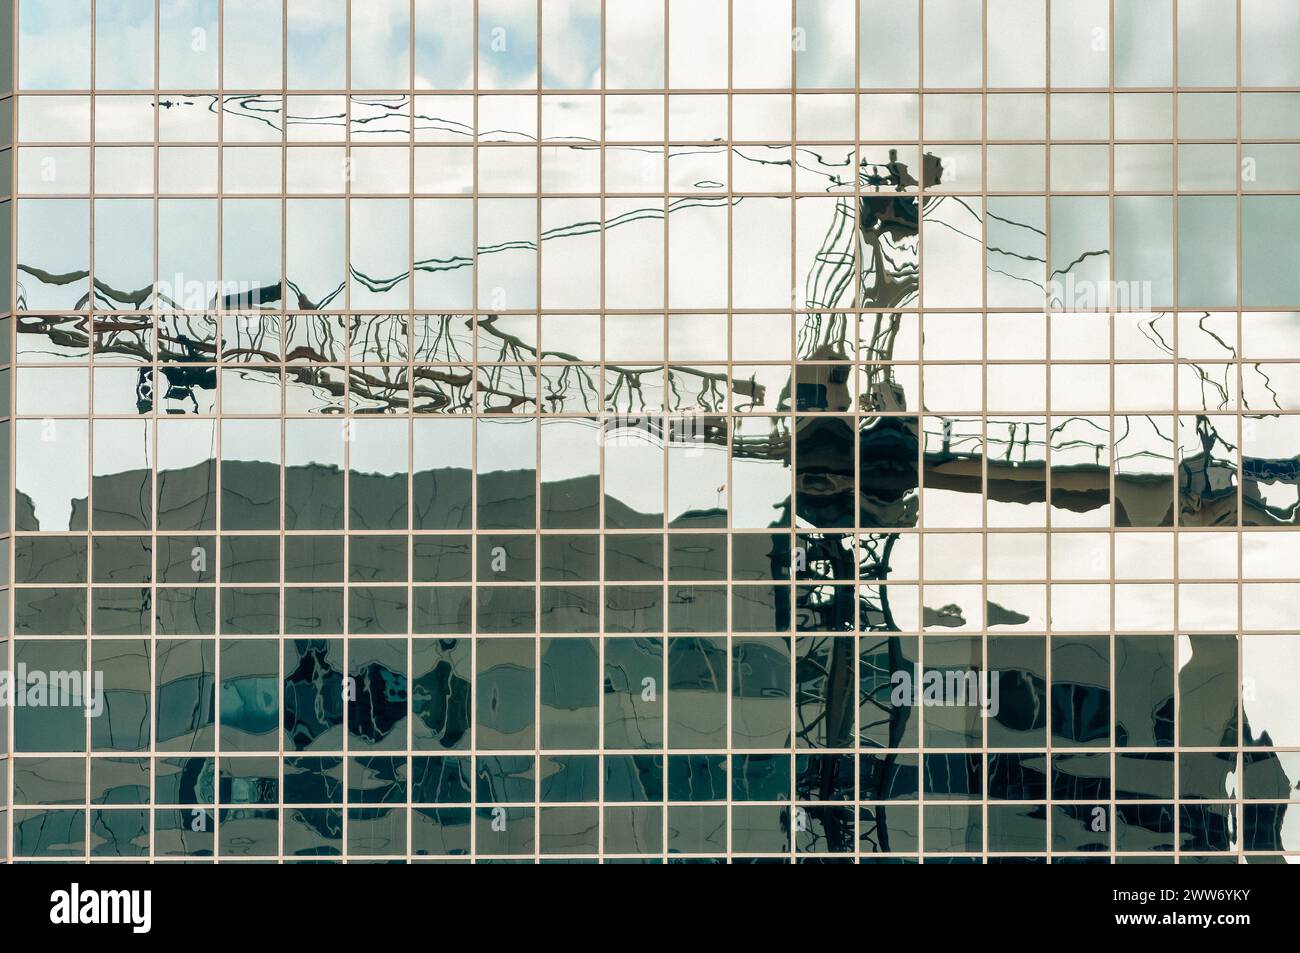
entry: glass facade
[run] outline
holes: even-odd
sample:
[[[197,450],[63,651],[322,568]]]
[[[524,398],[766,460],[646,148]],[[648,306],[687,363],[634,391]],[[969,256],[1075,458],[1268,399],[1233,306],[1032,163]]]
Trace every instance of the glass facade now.
[[[10,0],[2,1],[0,510],[0,857],[12,860],[1234,863],[1300,860],[1300,625],[1300,3],[1289,0]]]

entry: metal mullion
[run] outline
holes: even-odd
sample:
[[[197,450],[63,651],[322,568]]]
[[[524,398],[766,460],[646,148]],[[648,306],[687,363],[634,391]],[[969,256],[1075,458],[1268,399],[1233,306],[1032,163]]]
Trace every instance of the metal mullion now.
[[[225,49],[226,35],[225,0],[218,0],[218,74],[216,98],[218,143],[216,161],[216,186],[217,244],[216,297],[211,318],[216,322],[218,343],[221,339],[221,328],[226,314],[224,246],[225,230],[224,164],[225,142]],[[221,570],[224,526],[221,488],[225,478],[225,463],[223,458],[224,390],[221,384],[221,355],[219,346],[214,362],[217,372],[215,400],[212,420],[214,448],[215,493],[214,510],[214,625],[213,632],[214,684],[219,687],[222,628],[220,608],[224,575]],[[218,702],[214,698],[213,717],[212,765],[216,784],[212,805],[212,842],[211,855],[217,864],[221,860],[220,839],[221,816],[219,743],[220,721]]]
[[[540,335],[540,309],[543,298],[543,211],[542,144],[544,132],[542,125],[543,81],[543,31],[542,0],[535,0],[534,12],[536,27],[536,62],[534,115],[537,129],[536,149],[534,158],[536,194],[534,204],[535,243],[534,282],[534,332]],[[540,551],[539,541],[534,536],[533,547],[535,571],[532,588],[534,611],[533,654],[534,716],[533,734],[534,744],[533,821],[533,855],[535,863],[540,863],[542,855],[541,805],[542,725],[542,661],[540,567],[535,560]],[[530,421],[534,436],[534,529],[541,525],[541,429],[540,404],[535,404],[535,414]],[[535,398],[540,399],[540,382],[535,379],[533,385]],[[475,412],[480,413],[482,408],[475,402]],[[475,553],[477,562],[478,539],[476,539]],[[476,327],[475,331],[476,349],[478,336]]]
[[[850,250],[852,309],[850,313],[851,355],[850,397],[853,414],[851,420],[853,433],[855,502],[853,519],[854,531],[851,552],[852,558],[854,621],[850,681],[853,693],[850,748],[853,765],[853,789],[852,826],[854,839],[853,850],[855,862],[862,863],[862,809],[861,664],[863,636],[860,632],[859,595],[861,583],[861,543],[863,532],[861,509],[861,449],[863,417],[860,404],[864,362],[860,351],[862,338],[860,309],[863,303],[861,276],[863,268],[860,228],[862,195],[861,154],[862,128],[861,90],[862,60],[862,0],[854,0],[854,45],[854,141],[852,149],[853,191],[850,227],[852,242]],[[792,669],[798,659],[792,651]]]
[[[288,373],[284,362],[289,288],[288,262],[289,236],[289,215],[288,128],[289,124],[288,65],[289,0],[284,0],[282,7],[281,55],[283,116],[280,152],[280,182],[281,262],[279,276],[281,290],[277,317],[279,352],[279,363],[273,366],[279,380],[280,412],[279,442],[280,464],[279,507],[277,533],[279,576],[277,589],[278,603],[278,636],[276,640],[277,692],[280,714],[277,736],[277,773],[278,785],[275,805],[277,824],[276,856],[279,864],[285,863],[286,818],[285,791],[286,744],[283,723],[286,672],[285,651],[287,645],[286,570],[287,540],[286,527],[288,458],[287,421],[287,405]],[[222,367],[226,356],[220,354]]]
[[[5,269],[10,290],[8,299],[0,303],[0,310],[9,315],[8,340],[10,357],[10,372],[6,384],[9,402],[7,445],[10,471],[4,494],[4,504],[10,514],[16,513],[17,485],[16,474],[18,422],[16,418],[18,350],[17,341],[19,316],[16,309],[17,281],[18,164],[17,160],[19,107],[19,64],[20,54],[18,4],[11,4],[7,26],[13,39],[10,69],[10,94],[11,110],[9,131],[13,160],[9,176],[10,196],[9,246],[12,251],[9,259],[0,264]],[[0,794],[0,804],[4,805],[7,822],[0,831],[0,862],[11,863],[14,855],[14,812],[15,718],[5,718],[4,733],[4,760],[8,768],[7,780]],[[15,525],[11,517],[6,538],[2,542],[11,568],[2,580],[6,590],[0,595],[8,620],[14,618],[16,600],[12,569],[16,564],[16,544]],[[7,671],[15,672],[16,636],[11,630],[4,639],[3,660]],[[90,362],[87,354],[88,374]]]
[[[1116,84],[1115,55],[1116,37],[1115,0],[1108,0],[1108,92],[1107,96],[1108,118],[1108,242],[1111,286],[1108,290],[1109,363],[1108,368],[1108,487],[1109,531],[1107,535],[1107,584],[1109,600],[1110,632],[1108,638],[1108,761],[1110,777],[1109,801],[1107,808],[1109,859],[1111,864],[1117,864],[1118,835],[1116,795],[1118,783],[1116,746],[1117,702],[1118,689],[1116,659],[1117,638],[1115,549],[1116,545],[1116,470],[1115,433],[1116,321],[1114,312],[1119,308],[1115,296],[1116,273],[1115,128],[1115,90]]]
[[[917,415],[917,519],[918,577],[915,587],[915,616],[917,620],[915,672],[925,673],[926,633],[924,627],[924,572],[926,545],[925,499],[926,495],[925,450],[925,365],[927,356],[923,341],[925,290],[924,248],[925,236],[925,210],[928,200],[924,171],[924,144],[926,87],[925,80],[925,0],[917,0],[918,33],[917,44],[917,117],[916,138],[922,173],[917,192],[917,284],[916,299],[918,336]],[[926,809],[918,776],[917,809],[917,838],[916,849],[918,866],[925,864],[925,821]],[[917,760],[918,774],[924,770],[925,733],[927,717],[924,704],[915,706],[918,751]]]
[[[1244,280],[1243,182],[1242,167],[1243,96],[1242,91],[1243,67],[1242,2],[1235,2],[1235,77],[1237,89],[1234,99],[1235,113],[1235,185],[1236,307],[1235,322],[1237,334],[1234,365],[1236,370],[1235,469],[1237,475],[1235,540],[1236,544],[1236,673],[1233,701],[1237,737],[1234,758],[1236,786],[1235,822],[1229,829],[1235,829],[1238,841],[1233,852],[1241,864],[1245,847],[1244,824],[1244,793],[1246,764],[1244,695],[1245,675],[1245,642],[1244,531],[1246,524],[1244,508],[1245,447],[1244,442],[1244,396],[1241,369]]]
[[[989,302],[988,287],[988,185],[986,147],[979,150],[981,181],[981,213],[983,221],[981,275],[981,381],[982,391],[980,395],[982,443],[980,516],[981,538],[980,588],[982,609],[980,646],[981,650],[981,673],[991,686],[992,673],[989,668],[988,575],[988,464],[989,450],[988,427],[988,333]],[[989,861],[989,794],[988,787],[989,741],[989,718],[982,716],[979,760],[981,837],[981,861],[986,865]],[[982,30],[981,59],[980,130],[983,142],[987,142],[988,60],[989,11],[987,3],[981,3]],[[924,178],[924,161],[922,157],[922,178]],[[981,706],[981,716],[988,714]]]
[[[607,1],[600,0],[600,43],[599,130],[600,188],[599,207],[601,229],[598,249],[599,261],[598,298],[601,314],[599,319],[601,344],[600,355],[604,357],[603,338],[604,316],[606,305],[606,267],[607,175],[606,171],[608,54],[607,27]],[[596,823],[596,853],[602,859],[606,852],[606,768],[608,753],[606,746],[606,694],[602,689],[597,700],[598,764]],[[544,344],[542,319],[544,302],[539,299],[537,326],[539,339],[536,385],[538,389],[538,449],[541,454],[544,406],[541,391],[543,380],[542,356]],[[596,640],[599,676],[603,688],[606,676],[608,638],[604,625],[598,625]],[[603,528],[603,459],[598,455],[597,487],[600,497],[597,506],[597,516]],[[541,563],[543,520],[539,518],[537,523],[538,583],[540,592],[545,568]],[[597,574],[603,583],[604,545],[598,543]],[[603,603],[603,587],[599,581],[595,587],[599,603]],[[543,471],[538,463],[539,511]],[[600,619],[603,607],[598,603],[597,612]],[[603,374],[600,388],[603,396]]]
[[[404,640],[407,678],[405,759],[407,767],[405,852],[408,862],[414,855],[415,800],[414,796],[415,756],[413,683],[416,678],[414,624],[415,619],[414,588],[415,501],[414,482],[415,456],[415,360],[416,248],[416,137],[415,133],[416,101],[415,80],[416,64],[417,6],[415,0],[408,0],[408,82],[411,88],[407,100],[409,106],[408,181],[408,238],[409,288],[405,335],[406,351],[405,357],[406,385],[410,396],[406,417],[407,460],[406,475],[406,568],[407,622]]]
[[[1053,360],[1052,335],[1053,310],[1050,290],[1045,289],[1044,330],[1044,353],[1047,375],[1045,396],[1046,422],[1044,446],[1045,535],[1044,566],[1046,581],[1044,588],[1044,678],[1049,697],[1053,684],[1053,659],[1055,640],[1052,609],[1054,588],[1051,537],[1054,524],[1052,500],[1054,457],[1053,443],[1054,423],[1052,392]],[[1052,70],[1052,0],[1044,0],[1045,29],[1044,62],[1044,78],[1048,85],[1044,92],[1044,236],[1045,280],[1050,279],[1052,271],[1052,184],[1049,146],[1052,140],[1051,82]],[[1046,821],[1044,832],[1044,848],[1049,866],[1054,863],[1051,832],[1054,819],[1051,776],[1054,718],[1049,705],[1044,720],[1044,757],[1047,780],[1044,802]]]
[[[727,242],[728,246],[726,307],[727,343],[727,379],[732,380],[731,357],[734,317],[734,268],[731,256],[734,224],[734,94],[735,1],[727,0],[726,38],[727,50],[727,147],[726,162]],[[732,507],[728,505],[726,518],[727,530],[727,551],[723,555],[726,565],[725,605],[727,665],[728,677],[726,689],[724,777],[729,785],[725,815],[725,851],[728,864],[734,863],[734,808],[730,791],[734,790],[733,709],[732,660],[734,656],[734,624],[732,608],[731,526],[732,522]],[[734,487],[731,472],[732,425],[730,416],[725,416],[727,431],[727,459],[726,486],[729,497]],[[671,318],[665,316],[665,360],[671,359],[669,332]],[[669,537],[665,537],[665,577],[671,577]],[[665,223],[669,215],[668,198],[664,197]],[[665,758],[664,771],[667,780],[668,764]],[[665,497],[671,485],[665,482]],[[665,170],[669,160],[665,149]],[[730,411],[730,392],[726,409]],[[668,513],[665,507],[665,526]],[[665,298],[665,309],[670,302]]]
[[[352,595],[350,571],[351,547],[351,514],[350,510],[351,482],[351,443],[353,439],[351,405],[351,337],[353,321],[352,285],[353,259],[352,229],[353,155],[352,128],[353,108],[352,67],[352,12],[354,0],[345,0],[344,54],[344,113],[343,144],[345,160],[343,188],[345,268],[343,296],[344,303],[342,348],[343,403],[341,408],[343,447],[343,499],[342,503],[343,577],[342,661],[344,696],[342,703],[342,736],[338,747],[341,753],[341,862],[347,865],[351,861],[350,835],[352,802],[350,788],[352,744],[349,736],[351,716],[350,695],[357,690],[351,674],[350,612]]]
[[[1174,533],[1172,554],[1174,587],[1173,616],[1173,723],[1171,820],[1174,833],[1173,862],[1179,865],[1181,850],[1181,752],[1182,740],[1181,719],[1182,695],[1180,611],[1180,549],[1178,532],[1182,527],[1180,475],[1182,417],[1176,343],[1175,345],[1173,385],[1172,468],[1172,485],[1173,501],[1172,526]],[[1172,264],[1173,268],[1171,294],[1175,341],[1177,337],[1178,316],[1181,312],[1181,275],[1179,221],[1179,211],[1182,193],[1178,189],[1179,151],[1176,145],[1171,151]],[[1171,120],[1173,138],[1177,143],[1179,128],[1178,108],[1179,68],[1179,0],[1171,0],[1171,81],[1173,86]]]
[[[670,225],[671,208],[667,197],[670,190],[670,163],[672,154],[670,97],[671,55],[671,0],[660,0],[663,17],[663,89],[662,93],[663,171],[663,201],[662,272],[662,312],[667,326],[671,286],[670,280],[672,239]],[[673,643],[665,615],[661,634],[663,667],[662,688],[663,708],[661,768],[665,782],[662,786],[660,809],[660,842],[658,854],[663,863],[667,863],[670,803],[667,782],[670,753],[670,714],[672,699],[669,689],[670,655]],[[599,558],[602,604],[606,603],[607,569],[605,535],[608,518],[606,459],[606,406],[603,395],[607,378],[607,358],[609,339],[606,317],[602,315],[601,332],[602,341],[600,373],[602,392],[600,410],[601,436],[601,451],[600,551]],[[602,605],[602,632],[609,621]],[[667,490],[665,470],[664,500]]]
[[[785,588],[790,609],[787,630],[790,647],[790,670],[791,717],[789,765],[791,774],[789,842],[790,864],[799,862],[799,837],[809,820],[807,809],[799,805],[797,766],[798,762],[799,686],[797,670],[799,643],[794,624],[798,593],[795,583],[794,556],[799,537],[796,531],[798,524],[798,428],[800,420],[796,400],[791,400],[790,409],[785,417],[788,429],[790,469],[790,501],[788,523],[783,529],[791,559],[780,584]],[[797,185],[797,163],[799,108],[797,50],[792,49],[788,77],[791,87],[789,91],[790,121],[790,186],[792,194]],[[795,270],[797,258],[797,211],[793,194],[789,200],[790,246],[790,304],[800,301]],[[798,310],[792,308],[790,364],[789,378],[792,397],[795,391],[800,361],[798,343],[799,337]],[[798,0],[791,0],[791,34],[798,24]],[[728,665],[730,669],[732,653],[728,644]],[[730,740],[730,718],[728,724],[728,745]],[[729,232],[728,241],[730,251],[731,237]]]
[[[477,667],[479,642],[477,585],[479,581],[477,558],[478,502],[478,431],[479,425],[477,397],[472,391],[469,411],[471,464],[470,471],[471,593],[470,606],[470,757],[471,772],[469,833],[471,862],[477,863],[479,847],[478,828],[479,807],[477,777],[479,758],[477,705],[480,686]],[[480,316],[478,286],[479,215],[480,89],[480,1],[472,0],[472,74],[471,203],[472,237],[470,254],[472,258],[470,367],[471,379],[476,384],[478,378],[478,340],[477,329]]]
[[[87,492],[86,511],[87,548],[86,625],[84,636],[84,655],[87,672],[93,662],[91,634],[93,630],[94,588],[90,562],[91,558],[90,533],[94,527],[94,452],[95,408],[93,380],[96,353],[95,332],[97,310],[95,292],[96,269],[95,260],[95,236],[96,204],[94,197],[96,178],[96,155],[99,148],[96,109],[98,97],[92,94],[90,98],[90,158],[88,174],[91,196],[87,199],[89,228],[88,241],[89,265],[87,316],[89,328],[87,381],[88,385],[86,439]],[[90,804],[92,735],[88,717],[84,726],[84,761],[85,776],[83,794],[85,799],[83,856],[90,858],[92,829]],[[91,87],[96,85],[97,21],[97,0],[90,0],[90,31],[89,42]]]
[[[151,332],[151,372],[157,380],[158,310],[157,292],[159,248],[159,211],[161,118],[155,104],[154,117],[152,224],[153,233],[152,272],[154,283],[152,298],[152,314],[149,320]],[[158,607],[157,555],[158,551],[157,474],[159,459],[159,428],[157,418],[157,390],[155,386],[150,422],[151,456],[150,462],[150,569],[149,578],[150,606]],[[148,823],[148,857],[151,862],[157,855],[157,815],[154,779],[157,773],[157,713],[152,713],[149,719],[149,738],[148,759],[150,786],[147,811]],[[156,709],[158,638],[158,623],[156,609],[151,616],[147,643],[151,701]],[[156,104],[159,100],[157,89],[161,82],[160,36],[161,32],[161,5],[155,2],[153,11],[154,37],[153,85]],[[95,367],[91,364],[91,390],[93,394]],[[216,357],[218,367],[221,356],[219,348]],[[218,326],[216,339],[221,340],[221,332]],[[214,406],[214,411],[219,411],[219,404]]]
[[[1080,86],[1049,86],[1034,86],[986,87],[990,94],[1001,94],[1095,91],[1096,87]],[[694,88],[639,87],[618,90],[618,95],[661,95],[667,92],[691,95],[718,95],[718,89]],[[88,88],[70,89],[21,90],[24,96],[88,95],[96,91]],[[1239,87],[1229,85],[1174,87],[1182,91],[1221,93],[1236,93]],[[1300,93],[1300,86],[1252,86],[1248,87],[1250,93]],[[339,89],[305,88],[294,87],[292,93],[297,96],[338,96]],[[744,87],[744,94],[767,95],[781,95],[791,92],[785,87]],[[448,96],[465,94],[466,90],[448,87],[420,88],[421,95]],[[547,91],[555,95],[569,97],[594,94],[593,90],[585,88],[554,88]],[[401,97],[409,90],[396,88],[366,89],[366,94],[378,97]],[[478,92],[482,97],[521,96],[521,89],[484,89]],[[1124,86],[1123,93],[1166,93],[1171,87]],[[871,93],[892,94],[917,92],[915,87],[870,87]],[[951,94],[971,93],[972,87],[936,87],[926,87],[930,93]],[[159,95],[187,95],[195,92],[194,86],[159,88]],[[848,96],[855,94],[855,87],[826,87],[818,89],[823,93]],[[263,88],[229,87],[230,95],[253,95],[267,92]],[[118,89],[106,88],[98,91],[104,95],[137,95],[140,89]]]

